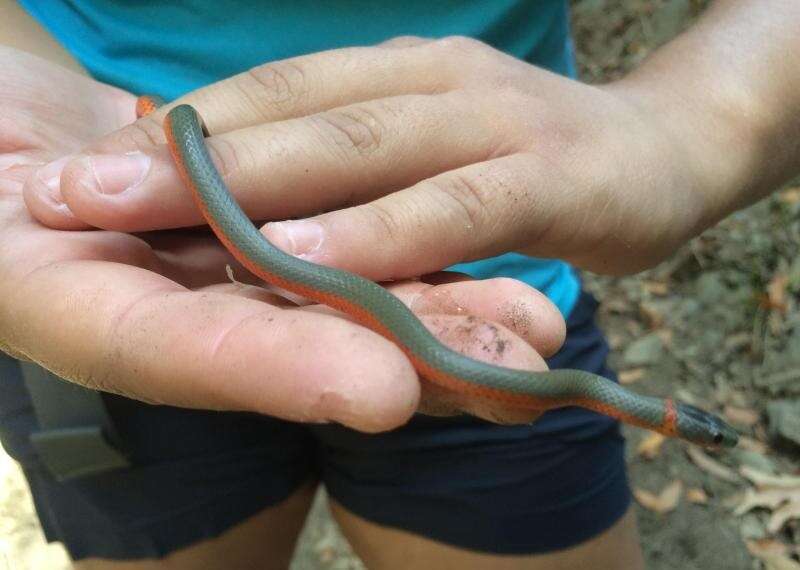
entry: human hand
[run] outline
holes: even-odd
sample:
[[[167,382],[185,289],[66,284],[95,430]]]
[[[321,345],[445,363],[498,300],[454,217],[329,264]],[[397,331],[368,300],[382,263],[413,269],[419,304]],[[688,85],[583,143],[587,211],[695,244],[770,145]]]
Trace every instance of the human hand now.
[[[248,410],[300,421],[336,421],[370,432],[401,425],[420,404],[420,388],[414,370],[395,344],[319,306],[300,307],[260,288],[226,281],[224,267],[234,262],[207,232],[177,231],[136,236],[110,231],[59,231],[41,225],[28,214],[21,195],[25,181],[47,190],[33,197],[32,207],[47,206],[55,219],[67,212],[59,194],[58,171],[76,149],[133,119],[135,97],[13,50],[0,50],[0,104],[3,109],[0,192],[0,347],[13,355],[34,360],[63,377],[88,386],[151,402],[214,409]],[[395,283],[391,288],[446,342],[457,349],[506,366],[544,369],[540,354],[552,354],[564,339],[563,321],[549,301],[528,287],[508,280],[477,282],[439,276],[436,286],[421,282]],[[430,411],[452,412],[456,406],[501,421],[523,421],[531,418],[477,406],[475,402],[444,401],[435,394],[420,405]],[[36,164],[57,159],[53,164],[40,169]]]
[[[513,250],[544,257],[558,257],[598,272],[625,273],[656,264],[703,226],[707,206],[701,189],[705,178],[679,139],[620,86],[594,87],[563,78],[500,53],[477,41],[461,38],[432,41],[404,37],[376,47],[336,50],[265,65],[181,98],[198,109],[213,135],[207,144],[229,187],[252,219],[285,219],[312,215],[306,220],[270,223],[262,229],[275,244],[307,260],[351,270],[376,280],[407,278],[451,265]],[[39,184],[25,189],[34,215],[54,227],[92,226],[129,231],[189,226],[203,222],[163,145],[162,120],[167,108],[90,146],[89,150],[65,166],[60,187],[68,208],[56,216],[37,196],[44,192]]]

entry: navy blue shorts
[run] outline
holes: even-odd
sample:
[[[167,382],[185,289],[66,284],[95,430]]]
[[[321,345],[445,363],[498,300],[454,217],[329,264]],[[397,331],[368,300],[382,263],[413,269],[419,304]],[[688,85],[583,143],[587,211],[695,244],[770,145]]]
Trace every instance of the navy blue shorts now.
[[[158,557],[219,534],[258,512],[277,503],[308,482],[319,479],[338,502],[365,519],[464,548],[491,553],[510,554],[542,553],[576,545],[603,532],[621,518],[631,504],[624,463],[624,442],[615,421],[575,407],[547,413],[533,425],[499,426],[469,417],[446,418],[416,417],[406,426],[388,433],[368,436],[339,426],[306,426],[246,413],[217,413],[148,405],[117,396],[106,396],[106,403],[131,456],[133,468],[58,483],[44,469],[27,438],[38,427],[16,363],[2,356],[0,368],[0,438],[5,449],[22,464],[48,541],[62,541],[74,558],[136,559]],[[596,300],[584,293],[569,319],[566,345],[549,363],[552,368],[579,368],[613,377],[605,362],[609,349],[594,321]]]

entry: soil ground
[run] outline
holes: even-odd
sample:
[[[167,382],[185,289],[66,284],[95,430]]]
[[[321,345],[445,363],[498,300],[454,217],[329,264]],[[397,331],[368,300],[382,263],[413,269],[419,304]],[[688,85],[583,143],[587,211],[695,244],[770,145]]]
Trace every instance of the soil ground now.
[[[628,429],[630,478],[637,495],[642,542],[650,570],[737,570],[741,569],[798,570],[800,483],[789,476],[798,474],[800,427],[797,421],[800,403],[800,258],[796,257],[800,236],[800,188],[794,186],[730,219],[694,241],[661,266],[642,275],[617,280],[586,275],[587,286],[602,300],[601,320],[614,350],[613,363],[623,379],[639,391],[657,395],[675,394],[680,401],[696,402],[722,413],[748,436],[735,453],[699,455],[680,442],[659,440],[642,431]],[[601,82],[616,78],[645,58],[656,47],[678,33],[704,9],[704,0],[573,0],[573,23],[582,76],[586,81]],[[44,544],[24,482],[15,464],[0,452],[0,570],[61,569],[69,566],[62,548]],[[320,495],[292,563],[294,570],[363,568],[333,525]],[[747,492],[758,506],[751,510],[737,509]],[[777,482],[763,481],[763,473],[781,478]],[[752,472],[761,473],[760,485],[754,485]]]

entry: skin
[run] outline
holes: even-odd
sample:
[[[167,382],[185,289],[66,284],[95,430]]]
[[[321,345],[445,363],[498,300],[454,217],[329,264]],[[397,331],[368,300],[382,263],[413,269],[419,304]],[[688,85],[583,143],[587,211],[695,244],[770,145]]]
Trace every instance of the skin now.
[[[248,402],[256,391],[264,400],[283,396],[270,412],[312,420],[332,417],[364,430],[382,430],[402,422],[416,406],[431,401],[438,412],[449,411],[435,405],[436,397],[416,400],[417,379],[393,345],[347,322],[326,307],[307,305],[299,309],[282,297],[244,283],[229,284],[220,268],[233,260],[207,236],[179,231],[141,238],[113,232],[65,232],[47,228],[31,217],[22,200],[23,183],[49,161],[59,161],[134,119],[133,96],[86,79],[75,62],[63,67],[9,48],[0,48],[0,107],[3,111],[0,141],[0,323],[0,348],[17,357],[35,359],[68,379],[147,400],[204,407],[259,410],[259,402]],[[541,355],[552,354],[563,341],[564,325],[551,303],[536,291],[506,278],[481,284],[453,274],[431,274],[421,281],[397,282],[391,287],[447,344],[476,358],[487,358],[486,344],[506,346],[495,362],[543,370]],[[282,502],[235,526],[220,537],[181,550],[160,561],[117,562],[90,558],[74,565],[76,569],[188,569],[224,566],[233,570],[253,568],[286,568],[317,485],[310,484]],[[60,63],[71,59],[14,4],[2,5],[0,35],[10,43],[22,38],[27,49]],[[244,368],[257,368],[265,352],[288,353],[285,360],[313,366],[316,370],[288,370],[265,385],[263,378],[247,378]],[[357,385],[352,391],[384,402],[356,401],[354,408],[337,396],[335,378],[358,378],[356,368],[370,370],[369,387],[385,373],[384,394]],[[209,340],[218,347],[222,338],[233,350],[218,370],[209,369]],[[182,386],[175,369],[191,362],[193,369]],[[219,392],[232,379],[225,367],[238,369],[241,383]],[[269,344],[290,329],[294,346]],[[308,374],[317,376],[318,385],[291,387]],[[270,338],[261,327],[271,319],[281,327]],[[329,360],[313,361],[307,354],[331,353]],[[311,401],[297,401],[298,391],[312,395]],[[160,369],[148,369],[146,362],[160,359]],[[352,370],[341,370],[343,360],[352,361]],[[247,274],[234,266],[237,278],[244,280]],[[509,417],[507,421],[527,421],[528,417]]]
[[[734,210],[758,199],[800,170],[800,72],[791,56],[800,49],[796,28],[800,7],[794,0],[721,0],[693,30],[672,42],[625,79],[603,87],[587,87],[525,65],[474,41],[456,37],[435,42],[405,37],[378,47],[340,50],[268,65],[186,96],[185,100],[199,109],[214,136],[208,141],[228,184],[253,218],[286,219],[336,209],[305,221],[268,224],[263,231],[288,252],[377,279],[401,278],[428,273],[456,262],[512,250],[567,259],[581,267],[618,275],[660,262],[680,244]],[[86,153],[24,176],[24,197],[31,215],[53,229],[80,229],[89,226],[126,231],[183,227],[201,222],[164,147],[159,113],[106,136],[86,146]],[[37,303],[14,315],[32,334],[8,335],[9,308],[0,304],[0,330],[9,349],[35,353],[35,357],[74,379],[117,379],[85,371],[88,353],[41,353],[41,338],[57,341],[40,306],[67,293],[70,299],[105,299],[101,290],[84,288],[96,278],[96,265],[71,275],[63,265],[49,264],[31,281]],[[145,313],[134,314],[133,324],[151,323],[169,334],[179,314],[156,286],[145,295]],[[142,368],[141,352],[161,357],[164,341],[149,334],[118,347],[120,371]],[[598,550],[575,561],[601,568],[641,568],[639,553],[628,560],[603,536]],[[202,353],[188,350],[166,360],[172,369],[144,371],[154,390],[163,394],[164,384]],[[84,317],[70,334],[93,333],[109,314],[71,305],[69,316]],[[448,556],[448,547],[406,537],[425,561]],[[344,524],[355,544],[376,544],[386,531],[364,521],[366,539],[358,540],[353,525]],[[121,275],[107,285],[150,285],[137,270]],[[195,256],[192,271],[208,275],[221,258]],[[552,568],[557,562],[528,556],[519,567]],[[359,401],[357,410],[373,416],[385,412],[380,403]],[[374,568],[398,566],[405,551],[390,560],[376,560]],[[635,544],[635,532],[620,522],[624,544]],[[206,399],[230,403],[231,395],[202,391]],[[377,392],[403,383],[395,378],[373,386]],[[111,339],[98,334],[91,344],[106,348]],[[131,389],[125,375],[109,389]],[[75,149],[69,146],[50,153],[51,160]],[[238,363],[259,354],[236,354]],[[255,331],[234,340],[246,344]],[[179,381],[169,399],[182,394]],[[287,323],[296,332],[300,318]],[[24,215],[19,209],[5,223]],[[190,308],[203,309],[208,298]],[[395,370],[407,370],[398,358]],[[230,311],[226,304],[214,316]]]

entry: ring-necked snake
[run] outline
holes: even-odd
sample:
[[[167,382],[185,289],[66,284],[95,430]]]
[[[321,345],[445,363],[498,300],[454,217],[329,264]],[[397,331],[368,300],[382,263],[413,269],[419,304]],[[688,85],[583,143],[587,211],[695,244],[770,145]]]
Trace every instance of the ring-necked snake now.
[[[510,407],[541,411],[568,406],[584,407],[634,425],[709,447],[733,447],[738,441],[738,433],[718,417],[690,405],[634,393],[603,377],[583,371],[564,369],[536,372],[505,368],[471,359],[441,344],[404,304],[378,284],[344,271],[310,263],[287,254],[272,245],[254,225],[233,198],[211,160],[204,141],[205,131],[198,114],[191,106],[183,104],[172,108],[165,118],[164,127],[170,150],[183,180],[208,223],[222,243],[241,264],[264,281],[349,314],[359,322],[394,342],[402,349],[422,378],[448,389],[477,398],[489,399]],[[157,107],[161,102],[151,97],[141,97],[137,105],[137,114],[145,115]]]

